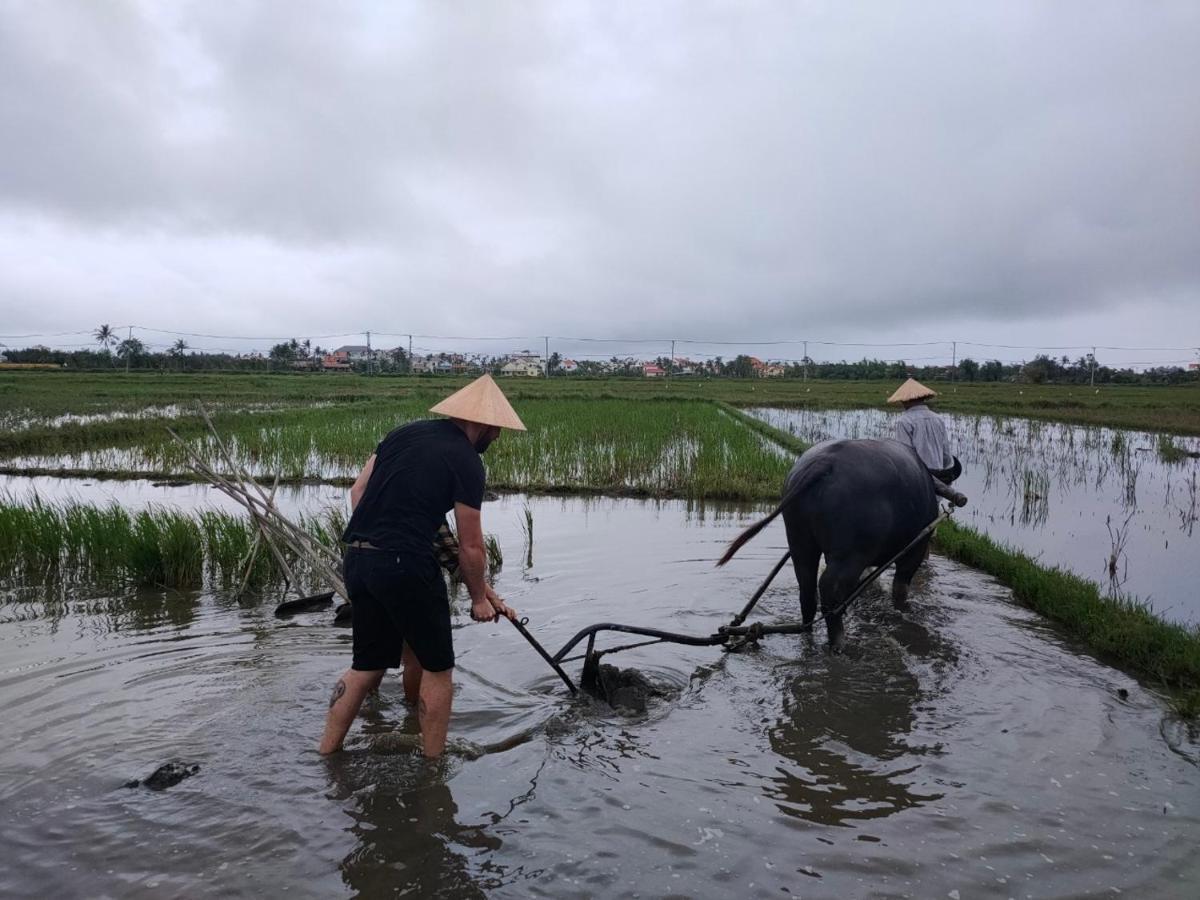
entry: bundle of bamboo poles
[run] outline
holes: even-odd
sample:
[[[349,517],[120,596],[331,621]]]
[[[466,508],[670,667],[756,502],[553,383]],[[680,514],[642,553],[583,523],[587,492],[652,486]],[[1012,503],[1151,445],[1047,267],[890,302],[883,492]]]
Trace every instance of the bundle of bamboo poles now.
[[[168,432],[187,454],[191,468],[204,479],[244,508],[257,526],[255,540],[246,558],[240,593],[246,592],[257,555],[265,548],[275,560],[290,586],[300,589],[294,569],[288,562],[284,551],[288,552],[320,580],[326,583],[335,593],[348,600],[348,595],[341,574],[341,556],[337,550],[323,543],[314,535],[282,514],[274,501],[280,478],[277,474],[269,492],[243,467],[237,462],[220,436],[203,405],[197,404],[210,433],[217,451],[215,460],[207,460],[170,428]],[[223,467],[226,472],[219,472],[217,467]]]

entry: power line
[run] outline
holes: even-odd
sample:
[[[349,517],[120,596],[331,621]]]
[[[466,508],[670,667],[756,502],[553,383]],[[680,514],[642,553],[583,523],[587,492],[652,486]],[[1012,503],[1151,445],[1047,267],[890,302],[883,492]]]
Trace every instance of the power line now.
[[[697,338],[598,337],[561,335],[438,335],[407,332],[380,332],[372,330],[373,335],[385,337],[416,339],[426,342],[503,343],[524,344],[530,347],[551,341],[560,345],[610,345],[613,349],[609,355],[619,355],[622,348],[657,346],[665,349],[673,344],[685,346],[693,356],[715,356],[701,348],[742,348],[798,346],[811,344],[819,347],[887,349],[947,347],[946,357],[954,358],[954,345],[979,349],[1026,351],[1031,353],[1096,350],[1111,353],[1153,353],[1194,354],[1197,347],[1161,347],[1087,344],[1073,345],[1021,345],[968,341],[941,340],[908,342],[862,342],[825,340],[810,338],[759,340],[705,340]],[[152,334],[220,341],[283,341],[297,339],[300,335],[235,335],[184,331],[139,325],[114,326],[113,331],[126,330]],[[51,339],[95,334],[94,329],[0,335],[3,340]],[[1195,358],[1190,357],[1165,360],[1142,360],[1122,363],[1126,365],[1165,365],[1186,364]],[[344,332],[316,335],[303,335],[304,340],[319,341],[356,337],[363,332]],[[939,356],[920,356],[898,361],[921,361],[943,358]],[[211,352],[237,352],[230,348],[206,348]],[[572,353],[583,358],[601,354]],[[419,347],[423,352],[435,352],[433,347]],[[67,346],[90,346],[60,344],[60,348]]]
[[[492,336],[482,336],[478,337],[443,335],[431,335],[405,332],[397,333],[374,331],[373,333],[380,336],[395,337],[410,337],[425,340],[472,341],[526,341],[543,339],[544,335]],[[553,340],[561,340],[561,338],[552,337]]]
[[[139,325],[131,326],[141,331],[165,334],[183,337],[194,337],[223,340],[272,341],[286,341],[299,337],[295,334],[284,336],[245,336],[196,333],[153,328]],[[318,335],[303,335],[303,339],[314,340],[327,340],[332,338],[355,337],[364,332],[347,332],[345,333]]]
[[[814,344],[824,346],[863,347],[871,348],[912,347],[950,345],[952,341],[899,342],[893,343],[869,343],[843,342],[808,339],[786,339],[766,341],[712,341],[688,339],[678,339],[678,343],[697,344],[712,346],[761,346]]]
[[[1151,347],[1139,346],[1133,347],[1119,346],[1091,345],[1035,346],[979,343],[964,341],[956,342],[968,346],[989,348],[1008,349],[1052,350],[1056,351],[1065,350],[1105,350],[1135,352],[1190,352],[1195,348],[1187,347]]]
[[[72,336],[88,334],[93,334],[95,329],[86,329],[78,331],[69,331],[50,333],[16,334],[0,334],[0,339],[25,339],[43,337],[47,338]],[[112,330],[116,331],[119,328],[128,326],[118,326]]]

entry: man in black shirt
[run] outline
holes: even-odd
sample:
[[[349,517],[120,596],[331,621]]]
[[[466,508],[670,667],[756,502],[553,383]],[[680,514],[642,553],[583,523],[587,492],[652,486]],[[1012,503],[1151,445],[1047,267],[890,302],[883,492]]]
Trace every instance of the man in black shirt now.
[[[451,706],[454,658],[446,587],[435,557],[434,540],[447,512],[454,508],[459,540],[459,572],[472,600],[471,615],[475,621],[496,621],[500,615],[516,617],[485,581],[485,559],[480,514],[486,478],[480,456],[504,428],[526,430],[495,382],[485,375],[431,409],[450,419],[416,421],[395,429],[380,443],[351,488],[352,515],[342,539],[348,544],[344,565],[345,582],[353,610],[353,662],[335,685],[320,750],[323,755],[339,750],[365,696],[379,685],[386,669],[403,665],[405,699],[417,704],[424,755],[436,758],[444,749]]]

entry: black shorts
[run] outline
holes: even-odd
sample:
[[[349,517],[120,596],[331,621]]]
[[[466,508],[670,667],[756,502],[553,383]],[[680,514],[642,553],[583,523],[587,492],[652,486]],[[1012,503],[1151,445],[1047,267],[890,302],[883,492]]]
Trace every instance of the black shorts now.
[[[353,611],[353,670],[373,671],[400,667],[405,642],[412,649],[423,669],[433,672],[446,671],[454,666],[450,615],[445,583],[436,562],[380,550],[349,548],[344,559],[344,577]]]

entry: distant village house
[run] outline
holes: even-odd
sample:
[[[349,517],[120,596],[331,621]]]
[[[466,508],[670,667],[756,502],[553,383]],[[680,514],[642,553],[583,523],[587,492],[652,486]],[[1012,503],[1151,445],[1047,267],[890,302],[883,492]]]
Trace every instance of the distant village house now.
[[[500,368],[500,373],[507,376],[528,377],[541,377],[544,373],[544,366],[540,356],[525,350],[524,352],[512,355]]]
[[[343,356],[350,362],[364,362],[372,359],[374,355],[374,351],[370,348],[364,345],[345,345],[336,349],[333,354],[335,356]]]
[[[321,366],[324,371],[348,371],[352,369],[351,358],[348,351],[342,349],[333,352],[322,357]]]

